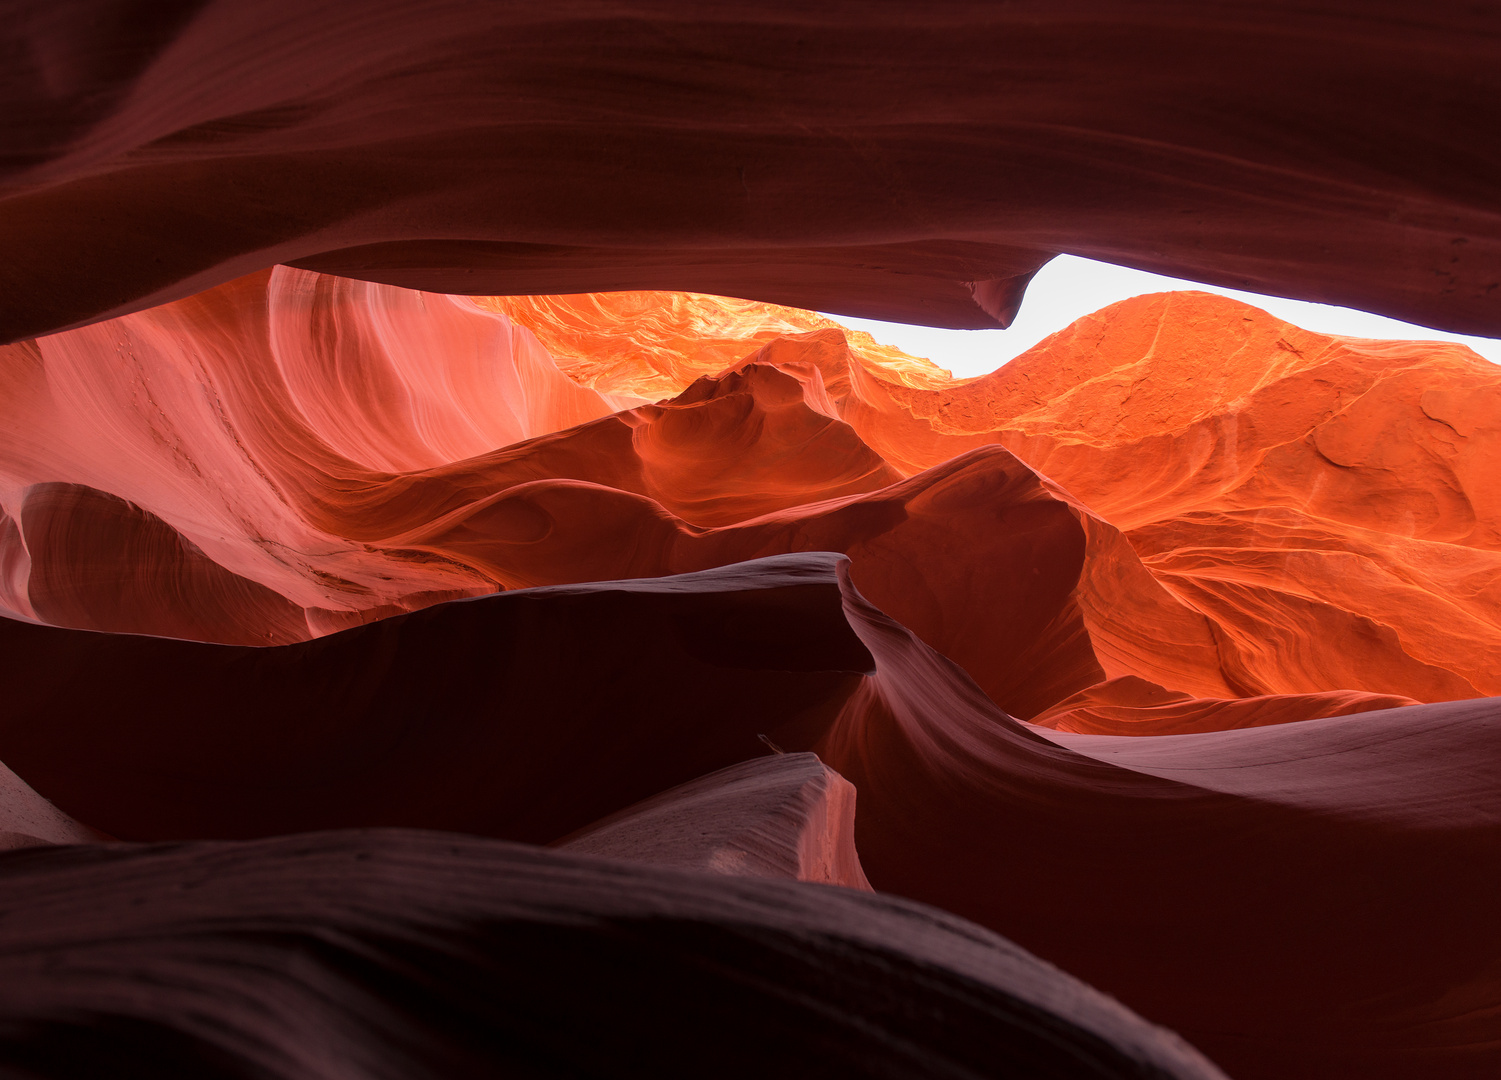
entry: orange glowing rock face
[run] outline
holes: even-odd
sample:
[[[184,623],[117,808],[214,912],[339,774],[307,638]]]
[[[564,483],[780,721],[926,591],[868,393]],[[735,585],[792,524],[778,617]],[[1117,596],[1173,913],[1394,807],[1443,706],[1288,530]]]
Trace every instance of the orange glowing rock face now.
[[[688,572],[789,551],[834,550],[851,556],[854,580],[870,600],[957,663],[1009,714],[1062,730],[1142,734],[1218,730],[1501,692],[1501,482],[1487,465],[1501,448],[1501,373],[1460,346],[1344,340],[1305,332],[1240,303],[1196,292],[1139,297],[1085,318],[989,376],[965,381],[806,311],[696,294],[633,293],[468,300],[278,268],[182,302],[5,349],[2,599],[14,614],[60,625],[256,645],[301,640],[452,598],[515,588]]]
[[[918,389],[938,389],[951,382],[948,372],[814,312],[767,303],[694,293],[623,292],[556,296],[515,296],[475,298],[482,309],[498,312],[531,329],[562,370],[579,383],[604,392],[652,399],[675,395],[699,377],[719,374],[764,347],[775,346],[781,363],[817,363],[836,394],[848,383],[847,364]]]
[[[1136,298],[1084,319],[991,375],[964,381],[804,311],[690,293],[469,299],[275,268],[164,307],[0,349],[0,606],[0,665],[11,689],[0,722],[1,848],[97,840],[221,840],[233,859],[280,862],[263,837],[335,829],[306,849],[406,851],[420,827],[527,844],[537,867],[603,856],[616,884],[662,864],[685,880],[780,877],[909,896],[981,923],[1174,1028],[1238,1077],[1393,1076],[1391,1061],[1443,1079],[1494,1074],[1497,989],[1494,884],[1501,728],[1485,695],[1501,694],[1501,438],[1499,370],[1454,345],[1346,340],[1307,333],[1239,303],[1194,292]],[[1222,1074],[1192,1054],[1162,1074],[1213,1080]],[[1435,985],[1460,1004],[1440,1016],[1418,989]]]
[[[967,669],[996,700],[1019,716],[1035,716],[1098,681],[1135,677],[1218,704],[1189,712],[1174,705],[1170,730],[1199,730],[1385,707],[1408,700],[1434,701],[1500,693],[1501,597],[1501,497],[1494,463],[1501,446],[1501,372],[1460,345],[1333,338],[1304,331],[1235,301],[1199,292],[1138,297],[1087,317],[987,377],[963,381],[874,350],[854,333],[846,346],[814,316],[800,322],[774,306],[672,295],[644,314],[640,293],[610,310],[611,296],[493,300],[544,337],[581,322],[583,303],[622,359],[632,326],[647,324],[640,351],[651,371],[690,374],[698,333],[720,359],[742,340],[757,346],[756,361],[813,364],[835,411],[888,465],[930,489],[952,484],[939,467],[983,446],[1004,447],[1039,475],[1031,483],[1070,521],[1028,556],[990,559],[1000,544],[993,529],[960,521],[1004,506],[1012,532],[1025,501],[989,478],[948,517],[917,580],[890,589],[871,559],[855,555],[855,576],[869,596]],[[990,584],[1004,569],[1068,583],[1064,599],[1021,603]],[[1224,700],[1299,695],[1273,709],[1225,711]],[[1125,725],[1100,719],[1100,730],[1154,731],[1153,721]],[[779,329],[803,327],[809,336],[762,339]],[[1003,636],[1001,623],[1024,628],[1021,642]],[[1092,724],[1084,714],[1050,724]]]

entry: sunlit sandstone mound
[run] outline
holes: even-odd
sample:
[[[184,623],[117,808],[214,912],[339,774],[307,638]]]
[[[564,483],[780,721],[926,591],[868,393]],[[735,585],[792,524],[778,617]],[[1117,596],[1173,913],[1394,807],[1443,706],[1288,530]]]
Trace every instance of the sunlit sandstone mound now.
[[[1496,394],[1496,370],[1455,348],[1321,338],[1233,302],[1191,293],[1139,298],[1090,317],[989,377],[963,382],[794,312],[701,296],[566,298],[491,306],[279,267],[172,305],[0,350],[3,601],[0,757],[15,773],[0,794],[0,842],[37,848],[73,840],[234,842],[159,863],[131,848],[100,856],[146,890],[191,883],[189,863],[217,859],[246,881],[352,881],[340,867],[394,857],[386,840],[340,831],[312,863],[264,838],[309,831],[412,826],[557,847],[556,859],[599,858],[618,887],[669,869],[714,896],[773,888],[896,892],[963,914],[1178,1031],[1240,1080],[1491,1077],[1501,1000],[1494,907],[1501,759],[1494,700],[1498,653],[1496,503],[1487,497],[1492,415],[1465,403]],[[395,976],[381,959],[329,1001],[345,1022],[388,1030],[352,1001]],[[101,939],[131,971],[157,963],[102,901]],[[493,963],[470,939],[490,907],[456,915],[456,974]],[[20,855],[84,905],[67,851]],[[798,969],[774,984],[837,1013],[839,992]],[[142,1006],[118,998],[106,964],[96,1006],[133,1032]],[[402,893],[381,930],[399,941],[428,925]],[[50,1025],[77,1012],[67,984],[44,980]],[[317,904],[286,914],[298,934],[341,922]],[[1066,1067],[1058,1075],[1117,1076],[1104,1049]],[[161,998],[150,1035],[176,1045],[177,1005]],[[469,848],[427,852],[434,880],[447,880]],[[641,397],[667,376],[687,382],[656,402]],[[1154,1057],[1156,1075],[1211,1067]],[[597,342],[611,360],[593,371],[579,362]],[[574,341],[575,357],[555,360],[546,340]],[[1301,479],[1323,460],[1337,479]]]
[[[841,418],[897,469],[918,474],[979,445],[1003,445],[1065,490],[1089,549],[1077,598],[1107,676],[1143,676],[1209,698],[1359,689],[1429,701],[1497,692],[1501,502],[1496,462],[1501,445],[1501,372],[1460,345],[1345,340],[1303,331],[1244,304],[1203,293],[1174,293],[1131,299],[1082,320],[991,375],[961,382],[914,379],[904,365],[881,365],[861,344],[809,343],[799,355],[816,364]],[[667,323],[681,335],[700,324],[718,346],[725,334],[684,300],[663,301],[640,345],[654,370],[673,368]],[[518,319],[542,328],[548,310],[508,302]],[[777,313],[741,307],[748,314],[776,326]],[[755,359],[769,361],[785,342],[763,347]],[[622,313],[603,320],[612,328],[634,320]],[[966,656],[964,664],[990,690],[988,680]],[[1340,647],[1322,650],[1317,643],[1332,634]]]
[[[1388,704],[1495,693],[1496,563],[1489,549],[1498,507],[1483,420],[1459,446],[1429,414],[1451,385],[1495,394],[1496,370],[1458,346],[1342,341],[1298,330],[1245,305],[1202,294],[1166,294],[1117,305],[1076,325],[985,379],[945,384],[906,363],[885,363],[858,339],[849,347],[825,330],[800,339],[774,339],[752,355],[759,364],[792,357],[817,367],[830,405],[868,444],[901,470],[922,472],[971,447],[1000,443],[1063,485],[1079,529],[1053,544],[1054,559],[1084,539],[1082,579],[1055,633],[1075,637],[1082,622],[1092,643],[1073,685],[1133,675],[1211,699],[1370,690]],[[635,296],[500,302],[539,334],[560,338],[580,324],[584,300],[597,327],[582,337],[623,358],[634,347],[651,371],[684,370],[696,336],[715,350],[788,325],[785,310],[728,301],[710,314],[702,297],[666,297],[648,314]],[[875,580],[856,557],[872,596],[965,665],[996,699],[1022,716],[1039,712],[1039,704],[1007,692],[982,655],[1017,654],[1015,643],[989,640],[974,622],[950,636]],[[1435,453],[1409,454],[1402,471],[1329,465],[1328,445],[1347,438],[1353,424],[1384,445],[1438,440]],[[1447,490],[1469,537],[1447,532],[1440,546],[1412,541]],[[1026,672],[1032,691],[1058,701],[1043,666]],[[1312,715],[1356,704],[1337,697],[1301,703]],[[985,563],[983,540],[955,563]],[[997,492],[988,485],[965,503],[978,506]],[[1334,484],[1344,485],[1344,500],[1324,507]],[[1137,526],[1124,543],[1112,523]],[[725,327],[728,312],[742,318],[736,334]],[[1326,484],[1315,466],[1342,474]],[[1259,723],[1285,712],[1258,710]],[[964,607],[986,609],[978,593]],[[1333,633],[1340,647],[1319,647]],[[1021,633],[1037,641],[1040,625]]]
[[[58,625],[242,644],[289,643],[459,596],[570,582],[684,573],[787,551],[843,551],[867,596],[961,666],[1008,713],[1066,730],[1154,733],[1246,726],[1501,692],[1501,497],[1495,488],[1497,370],[1455,345],[1364,342],[1309,334],[1235,301],[1194,293],[1136,298],[1083,320],[988,377],[964,382],[803,312],[695,295],[534,298],[482,304],[281,268],[163,308],[4,349],[0,541],[3,599],[13,613]],[[686,381],[675,397],[640,405],[642,391]]]
[[[848,393],[849,365],[917,388],[940,388],[948,382],[950,373],[816,313],[778,305],[693,293],[630,292],[576,295],[479,297],[474,302],[485,310],[499,312],[532,331],[564,371],[579,383],[604,392],[655,397],[675,395],[698,377],[717,375],[765,347],[774,347],[766,359],[817,364],[830,394],[837,399]]]

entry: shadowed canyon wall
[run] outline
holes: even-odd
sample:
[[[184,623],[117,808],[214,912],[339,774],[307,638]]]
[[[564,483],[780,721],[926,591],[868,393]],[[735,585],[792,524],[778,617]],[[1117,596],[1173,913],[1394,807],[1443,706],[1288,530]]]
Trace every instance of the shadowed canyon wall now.
[[[1062,251],[1238,288],[1354,305],[1467,333],[1501,333],[1501,15],[1490,5],[1179,3],[690,4],[568,0],[546,7],[454,0],[0,0],[0,1074],[400,1079],[416,1075],[1022,1077],[1053,1080],[1493,1080],[1501,1066],[1501,369],[1457,345],[1322,336],[1203,292],[1143,295],[1085,317],[988,376],[964,380],[802,308],[961,327],[1005,326],[1037,268]]]
[[[1300,330],[1241,303],[1197,292],[1137,297],[1085,318],[989,376],[964,381],[804,311],[687,293],[467,299],[277,267],[171,305],[0,349],[7,387],[3,456],[9,715],[0,725],[0,757],[16,771],[17,845],[101,831],[128,841],[223,840],[362,826],[441,828],[716,874],[786,877],[895,891],[973,918],[1172,1027],[1239,1076],[1483,1076],[1501,1001],[1490,912],[1501,765],[1492,703],[1501,648],[1501,504],[1493,477],[1499,370],[1457,345],[1334,338]],[[1077,897],[1108,894],[1111,916],[1078,922]],[[1442,905],[1442,929],[1415,932]]]
[[[1501,20],[1492,5],[1375,0],[1310,4],[971,0],[818,6],[771,0],[714,8],[674,1],[563,0],[546,8],[462,0],[387,0],[357,10],[341,0],[75,0],[6,5],[0,181],[1,340],[13,340],[172,300],[277,263],[428,289],[479,294],[688,288],[873,317],[972,327],[1006,324],[1033,270],[1061,251],[1234,287],[1361,307],[1469,333],[1497,333],[1501,243],[1495,216],[1501,85],[1494,58]]]

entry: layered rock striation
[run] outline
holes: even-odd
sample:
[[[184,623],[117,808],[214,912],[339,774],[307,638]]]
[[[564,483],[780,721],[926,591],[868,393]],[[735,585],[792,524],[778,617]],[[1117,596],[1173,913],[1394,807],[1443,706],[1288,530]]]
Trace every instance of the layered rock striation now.
[[[1010,714],[1072,731],[1200,731],[1501,693],[1501,494],[1491,468],[1501,430],[1486,402],[1501,395],[1497,369],[1457,345],[1360,341],[1310,334],[1238,302],[1195,292],[1135,298],[1082,320],[991,375],[964,381],[804,313],[700,296],[495,299],[481,304],[282,268],[164,308],[5,349],[4,600],[14,614],[58,625],[250,645],[294,642],[459,596],[586,581],[687,573],[789,551],[844,552],[863,593],[970,674]],[[676,396],[642,403],[675,380]]]
[[[1497,369],[1456,345],[1327,338],[1201,292],[1138,297],[1084,319],[989,376],[965,381],[802,311],[693,294],[470,299],[277,267],[171,305],[0,348],[0,676],[9,690],[0,725],[0,844],[30,849],[0,859],[39,959],[18,958],[0,1053],[52,1076],[77,1045],[156,1062],[262,1062],[333,1053],[342,1061],[459,1062],[482,1073],[526,1059],[545,1076],[584,1067],[569,1039],[492,1038],[498,1019],[465,987],[533,981],[548,1030],[624,1030],[576,982],[636,987],[631,1007],[684,1009],[702,1034],[770,1024],[756,1067],[964,1075],[972,1056],[1034,1076],[1217,1076],[1214,1065],[1096,991],[1177,1032],[1237,1078],[1486,1077],[1495,1072],[1501,986],[1493,902],[1501,824],[1501,683],[1501,492],[1495,485]],[[344,941],[283,988],[323,987],[316,1021],[236,1011],[271,990],[244,971],[289,965],[285,943]],[[870,1027],[863,1049],[828,1033],[859,982],[901,1018],[932,1010],[937,1028]],[[84,943],[107,960],[89,985],[53,978],[50,959]],[[420,901],[387,876],[421,865],[441,896]],[[171,992],[177,978],[207,990],[211,1022]],[[110,897],[141,896],[177,933],[124,909]],[[667,965],[645,981],[619,975],[650,952]],[[163,901],[204,874],[205,900]],[[578,981],[558,980],[555,957],[578,955]],[[481,902],[467,890],[487,873],[505,881]],[[685,959],[689,954],[718,956],[711,979]],[[913,918],[939,937],[908,945]],[[517,960],[521,939],[552,943]],[[439,995],[423,965],[448,972]]]
[[[183,1075],[286,1078],[617,1074],[919,1078],[1009,1073],[1083,1080],[1223,1080],[1224,1074],[1179,1039],[1062,972],[973,924],[923,905],[848,889],[675,871],[451,834],[364,829],[257,841],[51,849],[0,859],[7,915],[0,933],[0,1061],[34,1076],[117,1074],[131,1067]]]
[[[1501,709],[1501,385],[1496,368],[1454,345],[1327,338],[1202,293],[1140,297],[1086,318],[990,376],[965,381],[789,305],[955,327],[1006,326],[1037,269],[1061,251],[1273,295],[1343,303],[1453,330],[1501,334],[1495,5],[1017,2],[851,4],[425,0],[21,0],[0,9],[0,1074],[60,1080],[94,1075],[311,1078],[602,1074],[1240,1080],[1490,1080],[1501,1072]]]
[[[534,590],[443,605],[321,639],[325,655],[299,677],[307,646],[235,648],[14,624],[4,657],[33,674],[91,668],[96,683],[20,703],[0,728],[0,749],[61,811],[90,816],[134,840],[238,834],[239,845],[73,849],[11,865],[67,904],[43,910],[16,899],[40,967],[8,984],[41,996],[11,1013],[76,1027],[82,983],[50,978],[35,935],[63,950],[87,926],[96,950],[142,972],[165,960],[141,941],[134,911],[180,920],[173,905],[133,908],[102,900],[208,884],[190,913],[227,933],[252,897],[303,896],[288,914],[259,913],[250,925],[285,927],[269,939],[168,936],[174,969],[210,988],[233,1023],[237,995],[262,992],[213,960],[243,954],[234,969],[280,965],[277,941],[343,924],[353,887],[363,890],[355,910],[400,939],[468,889],[444,867],[512,856],[468,838],[420,842],[436,898],[418,904],[395,885],[388,841],[364,831],[258,840],[253,837],[345,825],[432,825],[537,840],[593,813],[605,819],[555,838],[558,846],[608,860],[607,881],[576,917],[619,940],[611,914],[666,865],[680,868],[665,889],[757,896],[756,877],[818,893],[767,901],[825,911],[857,936],[864,917],[819,882],[876,886],[968,917],[1173,1028],[1237,1076],[1484,1076],[1496,1064],[1488,1039],[1501,1008],[1494,958],[1501,950],[1491,902],[1501,824],[1501,732],[1494,700],[1441,703],[1202,735],[1131,738],[1054,733],[1007,717],[962,670],[861,597],[840,557],[805,554],[739,564],[705,575]],[[635,684],[590,651],[516,649],[515,608],[534,607],[538,627],[583,603],[614,615],[567,625],[599,628],[598,650],[689,643],[702,657]],[[137,1043],[156,1055],[200,1023],[164,990],[126,996],[113,960],[100,962],[89,1006],[105,1033],[134,1018]],[[1142,1053],[1142,1036],[1118,1028],[1096,1048],[1053,1020],[1021,1022],[1085,1061],[1025,1075],[1113,1075],[1110,1055]],[[917,994],[902,1014],[946,1000],[929,982],[968,972],[986,938],[957,924],[967,939],[917,983],[892,966],[863,993]],[[161,695],[191,670],[179,649],[225,650],[227,665],[202,674],[242,715],[204,718],[201,693]],[[827,1018],[845,998],[830,982],[747,957],[763,986],[790,988]],[[364,949],[371,968],[322,991],[329,1008],[363,1016],[362,994],[410,967]],[[484,964],[488,908],[453,916],[454,974]],[[770,742],[820,755],[774,755],[758,730],[770,710],[747,689],[804,707]],[[636,793],[713,766],[716,758],[744,761],[636,806]],[[777,955],[822,956],[794,917]],[[858,795],[854,827],[825,796],[848,782]],[[1091,1000],[1070,990],[1047,1006],[1066,1021]],[[290,688],[324,687],[325,700],[290,703],[266,665]],[[812,1036],[800,1027],[769,1039],[776,1056]],[[398,1004],[390,1023],[406,1031],[427,1009]],[[34,1053],[55,1056],[59,1043],[23,1026]],[[469,1034],[412,1037],[458,1053]],[[510,662],[486,680],[475,676],[480,653]],[[723,942],[691,935],[724,972]],[[385,649],[351,647],[377,630],[394,639]],[[505,1061],[518,1043],[507,1035],[485,1060]],[[72,876],[92,864],[118,869],[78,883]],[[327,1036],[289,1034],[276,1024],[273,1045]],[[687,993],[675,974],[649,993]],[[365,686],[380,694],[376,704],[340,688]],[[994,1039],[1010,1040],[1009,1026],[985,1022]],[[262,701],[289,712],[273,722]]]
[[[1340,303],[1473,333],[1496,333],[1501,244],[1494,215],[1500,16],[1492,6],[1369,0],[1271,8],[1241,0],[1189,10],[1175,0],[1130,3],[958,0],[813,9],[789,0],[756,0],[723,10],[677,0],[564,0],[547,9],[472,0],[384,0],[375,13],[343,0],[76,0],[10,5],[3,30],[0,185],[1,341],[13,341],[175,300],[279,263],[441,292],[545,294],[630,289],[693,289],[873,317],[972,327],[1005,325],[1036,268],[1061,251],[1253,291]]]

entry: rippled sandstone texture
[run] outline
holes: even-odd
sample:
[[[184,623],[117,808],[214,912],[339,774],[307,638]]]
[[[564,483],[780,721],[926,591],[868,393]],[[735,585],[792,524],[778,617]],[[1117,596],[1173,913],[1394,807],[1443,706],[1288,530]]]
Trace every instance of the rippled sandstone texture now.
[[[630,896],[643,866],[676,868],[715,896],[752,877],[900,893],[973,919],[1177,1031],[1236,1077],[1490,1077],[1501,1010],[1500,946],[1493,911],[1501,822],[1496,663],[1501,647],[1501,498],[1494,481],[1501,375],[1460,346],[1326,338],[1206,293],[1140,296],[1082,320],[991,375],[966,382],[803,311],[693,294],[494,298],[476,301],[276,267],[170,305],[0,349],[0,597],[4,600],[0,758],[16,772],[0,807],[8,847],[91,840],[237,842],[227,848],[119,849],[105,863],[149,893],[203,859],[254,879],[342,881],[344,861],[386,858],[368,827],[419,827],[490,837],[465,858],[505,862],[516,840],[613,861]],[[1067,991],[1016,1024],[1070,1032],[1057,1076],[1133,1075],[1144,1052],[1161,1075],[1214,1075],[1155,1035],[1080,1036]],[[145,1020],[104,981],[99,1027],[194,1062],[221,1052],[163,997]],[[77,1002],[39,974],[45,1008],[8,1053],[56,1062]],[[460,984],[492,962],[465,909],[449,961]],[[275,917],[315,937],[343,916],[318,902]],[[385,1037],[351,989],[335,1005],[369,1048]],[[499,1060],[460,1037],[415,1033],[405,1044]],[[24,855],[66,892],[79,857]],[[343,829],[293,852],[267,837]],[[418,925],[395,894],[383,934]],[[899,964],[880,985],[900,1002],[913,988]],[[1042,1069],[1023,1038],[995,1058]],[[100,942],[132,932],[103,907]],[[808,973],[777,968],[777,985],[800,994]],[[225,976],[219,1002],[260,991]],[[835,1060],[847,1071],[881,1059],[873,1050]],[[267,1045],[307,1045],[273,1024]],[[777,1054],[808,1038],[791,1020]],[[72,941],[64,907],[47,933]]]
[[[1173,0],[990,3],[986,0],[820,6],[777,0],[710,8],[677,0],[561,0],[548,6],[456,0],[75,0],[6,5],[0,99],[1,340],[14,340],[176,299],[280,262],[413,287],[481,294],[689,288],[835,311],[958,326],[1004,325],[1036,267],[1061,250],[1256,291],[1343,303],[1462,331],[1497,333],[1501,243],[1494,214],[1501,79],[1494,58],[1501,17],[1492,5],[1366,0],[1270,8],[1252,0],[1189,7]]]
[[[964,668],[1008,713],[1065,730],[1158,733],[1228,728],[1501,692],[1501,492],[1496,479],[1501,387],[1496,368],[1456,345],[1357,341],[1310,334],[1232,300],[1192,292],[1140,297],[1086,318],[991,375],[965,382],[804,312],[692,295],[495,299],[478,302],[280,268],[159,309],[3,349],[4,600],[13,613],[58,625],[242,644],[290,643],[451,598],[506,589],[689,572],[789,551],[843,551],[864,595]],[[674,383],[677,396],[641,403]]]
[[[1494,1078],[1498,1067],[1498,761],[1495,691],[1496,388],[1490,370],[1456,349],[1331,341],[1204,297],[1138,302],[1083,322],[1008,371],[966,385],[798,311],[699,297],[577,296],[584,289],[687,288],[958,327],[1005,324],[1035,269],[1058,251],[1496,334],[1501,242],[1495,219],[1501,19],[1490,5],[1178,3],[699,4],[568,0],[542,8],[475,0],[21,0],[0,9],[0,342],[0,531],[0,760],[0,873],[0,1072],[370,1078],[541,1073],[1221,1078],[1200,1055],[1074,977],[1183,1032],[1239,1078]],[[391,284],[462,293],[574,293],[477,304]]]
[[[16,703],[0,726],[0,751],[64,810],[85,810],[135,840],[220,832],[246,836],[347,824],[435,824],[509,839],[569,828],[568,816],[613,811],[603,824],[558,839],[615,860],[569,922],[620,943],[619,904],[673,921],[678,909],[649,883],[680,823],[670,809],[698,800],[698,829],[758,858],[675,876],[666,893],[758,896],[748,876],[827,881],[829,865],[850,867],[847,833],[809,837],[807,815],[744,800],[748,780],[763,792],[805,758],[727,769],[632,809],[635,790],[687,778],[720,755],[751,756],[765,708],[746,689],[805,706],[795,730],[771,732],[790,749],[812,748],[859,793],[853,840],[873,886],[932,902],[991,927],[1183,1034],[1237,1076],[1482,1077],[1493,1071],[1501,931],[1493,916],[1501,745],[1494,700],[1444,703],[1182,738],[1047,735],[1004,714],[959,669],[859,596],[841,557],[812,553],[744,563],[706,574],[527,591],[442,605],[295,647],[228,647],[7,623],[5,662],[34,673],[86,669],[98,675]],[[435,963],[461,989],[493,967],[486,925],[528,936],[540,915],[504,900],[516,877],[486,878],[484,907],[443,915],[479,869],[514,857],[475,838],[423,842],[415,867],[366,830],[205,848],[66,849],[0,865],[68,902],[43,909],[8,891],[24,922],[1,922],[34,943],[16,970],[14,1015],[39,1020],[6,1045],[55,1063],[85,1004],[109,1039],[131,1036],[158,1059],[183,1032],[219,1047],[224,1026],[182,1014],[174,979],[191,978],[196,1002],[236,1027],[252,1017],[234,1003],[269,992],[249,972],[280,969],[286,934],[347,943],[367,959],[352,969],[341,949],[314,953],[344,976],[335,984],[305,961],[277,982],[299,996],[313,979],[334,1030],[366,1032],[370,986],[395,987]],[[1093,998],[1024,970],[1003,988],[1046,1009],[975,1027],[999,1042],[987,1067],[1043,1076],[1143,1075],[1214,1074],[1160,1035],[1117,1023],[1100,1045],[1071,1032]],[[744,956],[766,993],[816,1002],[821,1024],[847,1007],[821,949],[790,910],[781,924],[800,944],[757,932],[760,944],[812,966],[788,971],[759,953]],[[960,922],[961,945],[931,962],[918,990],[902,964],[866,971],[863,989],[903,1015],[952,1016],[942,985],[967,977],[986,936]],[[426,1034],[427,1001],[415,987],[375,1010],[406,1045],[469,1053],[467,1026]],[[699,655],[657,676],[650,697],[612,666],[623,643],[642,650],[674,640]],[[860,937],[866,918],[818,884],[813,894],[767,896]],[[642,981],[640,960],[602,984],[665,998],[727,993],[675,975]],[[593,643],[516,652],[518,610],[547,642],[547,626],[596,627]],[[106,952],[87,985],[47,964],[83,930]],[[663,950],[705,949],[721,974],[736,951],[714,934],[660,924]],[[140,938],[145,917],[210,921],[158,950]],[[323,1045],[327,1030],[289,1031],[280,1013],[254,1021],[271,1045]],[[501,971],[503,987],[558,969],[545,950]],[[1049,1072],[1017,1038],[1039,1031],[1069,1059]],[[764,1051],[778,1058],[811,1035],[778,1020]],[[443,962],[400,942],[445,925]],[[203,685],[225,694],[225,722],[202,723]],[[874,1037],[844,1068],[879,1068],[885,1037]],[[132,993],[132,979],[161,963],[173,976]],[[473,678],[483,653],[510,662],[491,679]],[[582,744],[558,723],[571,714],[596,733]],[[281,687],[321,688],[323,700],[290,700]],[[510,1037],[481,1054],[501,1061],[519,1045]],[[944,1054],[919,1048],[914,1069],[933,1068]],[[407,893],[417,880],[440,887],[423,903]],[[164,889],[189,898],[186,911],[154,899]],[[597,959],[607,945],[557,944]],[[356,944],[376,932],[395,955]],[[102,895],[143,897],[144,905],[109,904]],[[934,1035],[962,1053],[970,1036]],[[117,869],[76,881],[90,863]],[[353,648],[378,632],[388,648]],[[853,961],[866,946],[829,946]],[[463,1018],[476,1006],[442,997]]]
[[[1086,1080],[1224,1080],[1224,1074],[1172,1035],[1010,943],[957,917],[894,897],[832,887],[681,872],[463,836],[407,830],[361,830],[232,843],[61,848],[0,859],[7,917],[0,924],[0,1061],[29,1075],[150,1075],[356,1078],[621,1075],[921,1078],[1005,1074]]]

